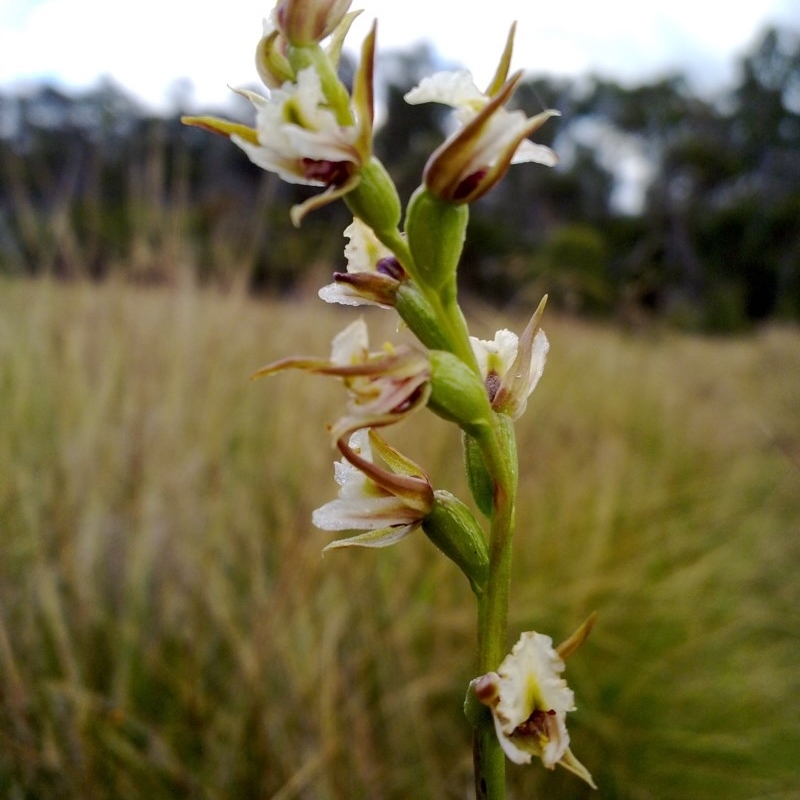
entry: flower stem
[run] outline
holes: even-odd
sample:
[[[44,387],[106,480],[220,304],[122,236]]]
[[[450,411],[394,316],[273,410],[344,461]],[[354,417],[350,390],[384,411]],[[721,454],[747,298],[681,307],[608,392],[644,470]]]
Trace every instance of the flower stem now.
[[[480,673],[486,673],[497,669],[505,654],[506,646],[512,555],[512,542],[515,524],[515,507],[518,479],[516,443],[512,419],[504,414],[496,414],[494,418],[493,434],[481,442],[482,453],[493,482],[493,508],[489,549],[489,575],[485,591],[478,599],[478,659]],[[505,800],[505,756],[492,729],[480,728],[475,731],[474,756],[476,795],[480,800]]]
[[[476,800],[503,800],[505,796],[505,756],[493,729],[476,729],[474,733],[473,750],[473,758],[475,774]]]

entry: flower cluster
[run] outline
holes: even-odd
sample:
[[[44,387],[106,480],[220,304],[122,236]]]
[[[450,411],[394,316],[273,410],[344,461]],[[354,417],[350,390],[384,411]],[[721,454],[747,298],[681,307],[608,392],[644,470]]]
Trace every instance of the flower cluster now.
[[[372,156],[374,29],[364,42],[352,99],[336,74],[341,43],[355,15],[346,13],[351,2],[309,0],[302,2],[278,2],[269,19],[265,21],[256,59],[259,74],[269,90],[267,96],[244,90],[238,91],[253,104],[256,118],[254,127],[209,117],[185,117],[184,122],[227,136],[245,152],[253,163],[291,183],[324,187],[323,193],[306,201],[293,209],[292,218],[298,225],[306,213],[346,195],[358,186],[362,171]],[[321,50],[319,42],[333,33],[335,45],[327,52]]]

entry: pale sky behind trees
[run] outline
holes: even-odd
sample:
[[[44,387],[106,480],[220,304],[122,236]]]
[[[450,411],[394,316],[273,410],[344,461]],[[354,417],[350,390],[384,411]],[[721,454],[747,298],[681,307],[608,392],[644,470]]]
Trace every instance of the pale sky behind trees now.
[[[427,39],[444,62],[470,67],[479,86],[489,81],[512,20],[519,21],[514,66],[538,74],[575,76],[592,72],[624,82],[648,81],[672,70],[686,72],[700,92],[712,91],[735,79],[734,66],[739,56],[751,49],[768,24],[800,28],[800,0],[668,0],[606,0],[602,3],[572,0],[550,3],[514,0],[468,3],[458,0],[365,0],[352,6],[365,9],[347,41],[355,54],[373,18],[379,19],[378,52],[410,47]],[[227,0],[218,4],[184,0],[140,0],[128,5],[94,0],[4,0],[0,6],[0,90],[25,87],[46,78],[66,89],[87,89],[105,75],[156,110],[167,109],[179,89],[198,106],[226,104],[232,86],[257,85],[253,61],[254,48],[261,32],[261,22],[272,6],[271,0]]]

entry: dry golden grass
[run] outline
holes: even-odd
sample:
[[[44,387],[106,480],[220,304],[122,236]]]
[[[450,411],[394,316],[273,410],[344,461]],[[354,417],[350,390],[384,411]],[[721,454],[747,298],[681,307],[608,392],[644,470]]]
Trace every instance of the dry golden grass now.
[[[325,423],[336,416],[343,394],[326,379],[290,374],[250,384],[252,370],[278,355],[327,352],[330,338],[353,314],[313,301],[281,304],[195,292],[5,281],[0,293],[0,796],[12,798],[397,800],[470,797],[470,734],[459,708],[473,669],[473,603],[466,583],[422,536],[383,552],[351,551],[319,556],[327,536],[309,526],[310,512],[335,494]],[[737,339],[711,340],[662,333],[635,334],[551,318],[551,361],[520,425],[522,483],[511,627],[565,636],[594,608],[601,618],[589,641],[567,666],[579,707],[572,726],[575,751],[595,775],[603,798],[699,800],[800,797],[800,590],[796,575],[800,564],[800,337],[795,329],[771,329]],[[424,414],[387,435],[428,468],[438,485],[463,493],[458,437],[447,425]],[[512,797],[589,797],[592,793],[567,774],[511,767]],[[376,341],[394,334],[391,314],[371,314]],[[501,322],[485,315],[475,333],[488,337]]]

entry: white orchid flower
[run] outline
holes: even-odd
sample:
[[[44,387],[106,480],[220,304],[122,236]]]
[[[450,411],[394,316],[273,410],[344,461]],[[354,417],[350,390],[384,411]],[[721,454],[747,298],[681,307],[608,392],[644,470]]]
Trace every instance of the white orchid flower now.
[[[406,277],[405,272],[396,257],[386,246],[381,243],[371,228],[358,218],[354,218],[353,222],[344,230],[344,235],[349,241],[345,247],[344,254],[347,261],[347,272],[334,272],[334,282],[321,288],[318,293],[320,298],[327,302],[348,305],[375,305],[385,308],[394,307],[396,291],[401,281]]]
[[[494,340],[482,340],[470,336],[470,342],[487,389],[493,409],[517,419],[525,412],[528,399],[535,388],[543,372],[549,347],[548,339],[539,326],[546,301],[545,297],[532,317],[521,337],[506,329],[496,332]]]
[[[465,70],[439,72],[425,78],[404,96],[410,104],[429,102],[442,103],[454,107],[460,126],[429,158],[423,174],[425,186],[436,196],[453,203],[466,203],[474,201],[490,190],[503,176],[511,164],[531,162],[552,166],[559,160],[549,147],[532,143],[527,137],[558,111],[548,110],[529,118],[520,110],[508,111],[505,106],[522,77],[521,71],[508,77],[515,27],[512,26],[505,49],[490,87],[484,93],[476,86],[470,73]]]
[[[365,533],[330,543],[324,550],[353,546],[377,548],[388,546],[402,540],[419,527],[434,506],[434,493],[428,478],[420,467],[393,449],[373,430],[359,430],[352,435],[348,443],[339,439],[338,446],[344,458],[335,464],[335,479],[340,488],[338,498],[313,511],[312,521],[315,526],[328,531],[361,530]],[[373,453],[373,449],[379,458],[380,464]]]
[[[271,22],[267,22],[256,52],[257,69],[270,89],[268,97],[244,89],[237,92],[252,102],[256,112],[255,127],[206,116],[181,118],[184,123],[227,136],[244,151],[257,166],[277,174],[288,183],[325,187],[325,191],[292,208],[291,219],[298,226],[305,214],[346,195],[360,184],[362,170],[372,159],[373,91],[375,39],[375,24],[364,41],[351,97],[333,72],[316,65],[308,66],[295,72],[287,57],[287,41]],[[286,14],[301,14],[295,20],[299,26],[308,22],[314,27],[313,19],[302,17],[311,8],[307,2],[286,2]],[[338,20],[348,4],[337,0],[332,3],[316,4]],[[340,20],[345,29],[349,24],[348,20]],[[322,24],[321,31],[327,31],[327,24]]]
[[[370,353],[366,323],[359,318],[334,337],[329,360],[310,357],[290,357],[267,365],[256,372],[254,378],[273,374],[288,369],[295,368],[318,374],[329,375],[341,378],[348,392],[347,413],[329,428],[335,442],[359,429],[385,426],[401,420],[414,411],[425,406],[430,395],[431,370],[429,357],[426,353],[404,344],[394,348],[387,344],[381,351]]]
[[[356,147],[358,132],[356,125],[342,125],[327,102],[319,75],[312,66],[298,72],[296,84],[287,83],[271,92],[269,98],[241,89],[241,94],[250,100],[256,111],[255,128],[257,143],[235,133],[230,139],[246,152],[251,161],[262,168],[276,173],[284,180],[291,183],[320,186],[343,185],[358,169],[362,159]]]
[[[404,96],[407,103],[414,104],[433,102],[448,105],[455,109],[455,117],[462,127],[468,125],[493,99],[478,88],[469,70],[440,71],[425,78]],[[501,150],[504,144],[517,138],[518,134],[529,127],[530,122],[522,111],[509,111],[501,107],[491,115],[488,128],[482,133],[486,144],[491,143],[494,150]],[[558,161],[556,154],[548,147],[535,143],[523,137],[517,144],[510,162],[512,164],[531,162],[553,167]],[[556,115],[556,111],[548,111],[545,118]]]
[[[569,747],[570,740],[566,725],[566,714],[575,710],[574,695],[561,675],[565,667],[566,645],[573,649],[587,636],[594,618],[590,618],[576,635],[581,637],[576,645],[574,637],[559,648],[553,648],[551,637],[535,632],[525,632],[495,672],[491,672],[474,681],[472,686],[478,700],[490,707],[497,737],[507,757],[516,764],[529,764],[533,756],[539,757],[546,768],[552,769],[559,764],[587,782],[591,787],[596,788],[589,772],[572,753]]]

